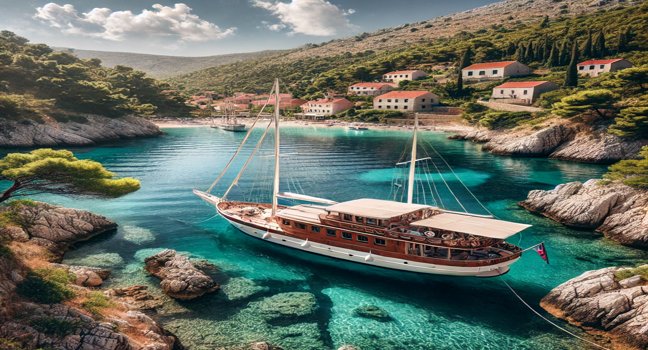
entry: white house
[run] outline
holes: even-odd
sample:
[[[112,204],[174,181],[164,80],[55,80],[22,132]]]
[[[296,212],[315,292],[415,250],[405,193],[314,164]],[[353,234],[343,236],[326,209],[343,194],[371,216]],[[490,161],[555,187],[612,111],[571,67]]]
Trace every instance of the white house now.
[[[349,86],[348,91],[348,95],[371,96],[376,96],[385,93],[394,89],[393,85],[385,83],[360,82]]]
[[[379,110],[393,110],[405,112],[422,112],[430,110],[435,105],[439,105],[439,97],[436,95],[427,91],[392,91],[385,94],[375,97],[373,101],[373,108]]]
[[[462,69],[462,77],[464,81],[477,80],[500,79],[508,77],[512,77],[529,75],[531,71],[529,67],[517,61],[502,61],[498,62],[476,63]]]
[[[412,80],[416,80],[427,76],[427,73],[420,70],[404,70],[400,71],[396,71],[385,73],[383,76],[383,81],[388,82],[392,82],[397,84],[401,81]]]
[[[321,99],[309,101],[302,105],[301,107],[305,115],[316,116],[328,116],[336,114],[347,110],[353,107],[353,103],[345,98],[323,98]]]
[[[633,65],[631,62],[622,58],[611,59],[589,60],[577,64],[578,69],[578,73],[584,75],[588,75],[591,77],[595,77],[602,73],[610,72],[632,67]]]
[[[558,85],[554,83],[546,81],[523,81],[521,82],[506,82],[494,88],[491,97],[492,100],[499,102],[515,104],[532,104],[542,93],[558,89]]]

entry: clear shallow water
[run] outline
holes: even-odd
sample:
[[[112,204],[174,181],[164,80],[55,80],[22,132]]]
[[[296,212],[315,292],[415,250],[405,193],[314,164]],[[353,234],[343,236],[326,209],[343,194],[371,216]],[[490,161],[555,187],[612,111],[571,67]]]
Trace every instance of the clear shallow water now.
[[[354,344],[363,349],[549,349],[584,348],[584,344],[569,339],[537,318],[514,298],[499,279],[448,278],[395,272],[335,261],[268,245],[245,236],[214,215],[214,210],[192,195],[191,188],[207,188],[234,151],[243,135],[196,127],[192,129],[171,129],[161,138],[128,141],[120,144],[71,149],[80,157],[96,159],[121,176],[134,176],[142,180],[141,191],[114,200],[80,199],[46,196],[41,199],[67,206],[90,210],[110,217],[121,225],[116,234],[87,242],[66,256],[66,262],[111,267],[115,273],[111,285],[147,284],[156,288],[157,282],[142,271],[142,260],[162,248],[172,248],[212,262],[220,268],[219,281],[225,285],[243,280],[258,286],[256,291],[243,288],[242,299],[221,292],[190,302],[173,304],[162,312],[162,322],[195,349],[232,348],[257,340],[269,340],[291,349],[317,349],[336,348],[343,344]],[[500,218],[533,224],[532,228],[509,240],[524,247],[544,240],[552,263],[546,266],[534,253],[525,254],[504,278],[533,306],[553,287],[587,270],[647,259],[645,253],[609,242],[589,232],[570,230],[547,219],[532,215],[515,206],[532,189],[547,189],[565,181],[584,180],[600,176],[605,167],[543,159],[499,157],[480,151],[480,146],[467,142],[447,140],[445,134],[425,133],[421,138],[433,145],[444,156],[460,178],[491,211]],[[282,130],[282,189],[340,200],[362,197],[390,198],[395,175],[403,171],[393,169],[410,137],[408,133],[392,131],[351,132],[340,129],[292,129]],[[265,319],[255,307],[255,303],[275,293],[305,291],[315,294],[319,307],[314,315],[283,321]],[[232,197],[255,200],[268,198],[272,161],[270,148],[265,146],[232,193]],[[434,174],[435,180],[446,180],[455,195],[467,203],[468,209],[476,212],[481,209],[442,163],[435,161],[442,175]],[[352,309],[365,304],[379,305],[391,314],[393,321],[381,322],[355,316]],[[437,199],[453,209],[458,209],[449,190],[439,189]],[[221,192],[236,173],[227,174],[215,192]],[[423,188],[418,188],[418,200],[423,201]],[[424,200],[432,201],[429,190]]]

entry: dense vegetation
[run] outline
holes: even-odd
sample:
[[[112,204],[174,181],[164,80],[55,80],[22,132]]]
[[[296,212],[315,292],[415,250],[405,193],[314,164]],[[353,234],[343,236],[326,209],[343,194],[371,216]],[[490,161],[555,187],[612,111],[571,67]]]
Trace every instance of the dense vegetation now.
[[[19,295],[34,302],[50,304],[57,303],[73,298],[76,294],[69,286],[74,279],[73,275],[63,269],[49,268],[44,268],[35,270],[29,273],[24,280],[17,286],[16,291]]]
[[[30,44],[28,40],[8,31],[0,31],[0,117],[17,119],[24,118],[38,119],[46,114],[56,118],[65,118],[78,113],[90,113],[113,117],[117,117],[127,114],[145,115],[187,113],[182,97],[168,91],[169,86],[148,77],[143,73],[124,66],[109,68],[102,67],[99,59],[83,60],[67,53],[56,52],[45,44]]]
[[[616,181],[620,181],[629,186],[641,189],[648,189],[648,146],[644,146],[639,154],[640,158],[641,159],[623,160],[609,167],[609,171],[605,176],[606,179]]]

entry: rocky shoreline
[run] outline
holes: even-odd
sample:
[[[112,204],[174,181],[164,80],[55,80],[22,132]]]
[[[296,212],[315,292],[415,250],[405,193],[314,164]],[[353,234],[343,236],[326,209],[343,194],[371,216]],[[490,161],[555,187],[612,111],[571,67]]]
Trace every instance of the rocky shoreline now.
[[[648,274],[648,264],[635,268],[611,267],[587,272],[566,282],[555,288],[541,300],[541,306],[552,315],[563,319],[596,335],[602,335],[611,338],[615,349],[648,349],[648,291],[648,282],[645,277],[637,273],[644,271]]]
[[[504,131],[500,130],[492,130],[481,128],[460,132],[450,137],[451,139],[466,140],[485,144],[482,149],[501,155],[544,157],[581,162],[608,164],[624,159],[630,159],[636,157],[641,147],[648,144],[648,140],[642,140],[628,141],[605,132],[605,128],[594,128],[581,124],[561,120],[552,121],[529,128],[522,128]]]
[[[526,200],[519,202],[519,205],[532,212],[543,215],[567,226],[586,229],[593,229],[611,239],[625,245],[644,249],[648,248],[648,191],[635,189],[619,183],[602,184],[600,180],[593,179],[584,183],[574,182],[559,185],[550,191],[538,190],[530,191]]]
[[[71,117],[66,121],[57,121],[51,118],[39,122],[27,119],[19,121],[7,120],[0,117],[0,147],[32,147],[55,146],[85,146],[122,139],[157,136],[161,134],[159,127],[150,121],[145,119],[133,116],[126,116],[118,118],[111,118],[95,115],[81,115],[79,116]]]

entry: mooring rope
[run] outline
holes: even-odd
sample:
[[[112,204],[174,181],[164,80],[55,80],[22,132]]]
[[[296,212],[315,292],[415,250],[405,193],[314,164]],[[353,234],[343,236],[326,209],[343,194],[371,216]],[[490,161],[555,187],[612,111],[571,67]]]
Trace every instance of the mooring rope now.
[[[596,347],[601,349],[610,350],[610,349],[600,345],[594,342],[579,336],[550,320],[538,312],[521,297],[504,279],[500,277],[500,279],[508,288],[526,307],[543,320],[556,328],[573,337]]]

